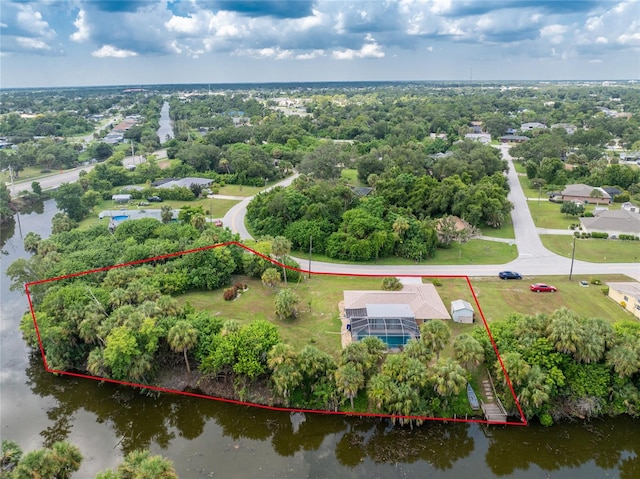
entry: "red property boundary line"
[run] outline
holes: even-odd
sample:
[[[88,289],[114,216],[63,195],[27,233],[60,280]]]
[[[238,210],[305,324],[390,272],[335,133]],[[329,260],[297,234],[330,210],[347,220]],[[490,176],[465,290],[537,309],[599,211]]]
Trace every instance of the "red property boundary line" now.
[[[123,267],[136,265],[222,247],[237,246],[277,265],[283,267],[281,263],[236,241],[232,241],[208,246],[105,267],[70,274],[31,282],[25,284],[25,289],[32,317],[45,370],[51,373],[86,379],[101,381],[127,386],[137,387],[160,392],[178,394],[191,397],[213,400],[222,402],[280,412],[297,412],[330,415],[400,419],[404,419],[439,422],[468,423],[495,425],[526,426],[528,424],[493,337],[469,277],[465,275],[428,275],[416,274],[396,275],[402,277],[441,278],[452,278],[465,279],[472,294],[487,333],[506,380],[508,386],[520,415],[520,421],[492,421],[476,419],[448,418],[442,418],[426,416],[410,416],[344,411],[334,411],[278,407],[211,396],[155,386],[129,382],[53,369],[48,366],[44,349],[34,310],[29,287],[65,279],[72,278]],[[283,265],[288,268],[302,273],[329,276],[383,277],[386,275],[359,273],[349,274],[345,273],[315,272]]]

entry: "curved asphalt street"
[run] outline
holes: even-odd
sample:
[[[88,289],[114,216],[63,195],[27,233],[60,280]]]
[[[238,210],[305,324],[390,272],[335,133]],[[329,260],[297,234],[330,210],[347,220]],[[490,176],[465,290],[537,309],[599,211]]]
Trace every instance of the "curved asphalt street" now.
[[[342,264],[313,261],[310,269],[312,273],[373,274],[402,276],[407,275],[441,276],[450,275],[464,275],[472,277],[485,276],[497,276],[498,272],[504,270],[517,271],[524,275],[570,275],[571,260],[551,252],[543,246],[532,218],[521,186],[510,155],[508,145],[498,146],[509,165],[508,178],[511,189],[508,199],[515,205],[511,213],[515,234],[515,243],[518,249],[518,258],[510,263],[489,265],[376,265]],[[573,275],[581,275],[624,274],[640,281],[640,263],[592,263],[575,260],[573,268]],[[244,221],[247,206],[252,198],[246,198],[231,209],[224,217],[223,223],[243,239],[250,239],[251,236],[245,227]],[[288,186],[297,175],[280,182],[275,186]],[[302,269],[308,269],[308,259],[298,259]],[[567,235],[567,242],[572,243],[572,237]]]

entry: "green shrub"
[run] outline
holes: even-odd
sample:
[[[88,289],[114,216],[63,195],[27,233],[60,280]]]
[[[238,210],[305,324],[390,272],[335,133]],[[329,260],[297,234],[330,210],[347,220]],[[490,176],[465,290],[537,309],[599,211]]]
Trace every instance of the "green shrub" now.
[[[594,217],[594,214],[592,212],[588,211],[586,212],[581,216],[586,217]]]
[[[434,286],[439,287],[443,284],[441,280],[437,278],[433,279],[432,283]]]
[[[590,278],[590,283],[593,285],[601,285],[602,283],[600,279],[596,277],[592,277],[594,278]]]
[[[601,292],[606,296],[608,296],[609,292],[609,287],[603,287],[605,288],[601,288]]]
[[[548,427],[552,426],[554,422],[552,416],[548,413],[542,413],[539,418],[540,422],[542,426]]]
[[[609,234],[605,232],[592,232],[591,235],[592,239],[593,238],[607,239],[609,236]]]
[[[384,277],[382,283],[382,289],[386,291],[398,291],[402,289],[402,283],[395,277]]]
[[[634,235],[620,234],[618,238],[621,240],[628,241],[638,241],[639,238],[638,237]]]

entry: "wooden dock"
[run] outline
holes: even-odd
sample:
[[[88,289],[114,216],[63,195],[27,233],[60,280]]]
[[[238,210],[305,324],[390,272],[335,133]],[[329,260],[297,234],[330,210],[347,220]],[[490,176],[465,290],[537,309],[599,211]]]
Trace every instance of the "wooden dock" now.
[[[496,397],[495,390],[489,371],[487,371],[488,379],[484,379],[482,382],[483,394],[486,401],[482,401],[481,408],[487,421],[505,423],[507,420],[507,414],[499,399]]]

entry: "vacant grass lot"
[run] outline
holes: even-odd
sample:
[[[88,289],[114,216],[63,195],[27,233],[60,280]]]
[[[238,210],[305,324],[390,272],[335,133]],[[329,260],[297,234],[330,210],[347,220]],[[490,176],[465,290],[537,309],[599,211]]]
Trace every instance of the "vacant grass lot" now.
[[[56,174],[60,171],[58,170],[53,170],[47,173],[41,173],[42,167],[26,167],[19,172],[19,177],[15,178],[15,171],[14,174],[14,182],[30,180],[35,181],[40,178]],[[11,181],[10,175],[8,170],[0,172],[0,181],[7,182],[7,183]],[[28,185],[16,186],[16,191],[20,190],[24,190],[31,191],[31,186],[29,183]]]
[[[449,249],[437,249],[436,257],[417,262],[405,258],[391,257],[362,262],[357,264],[403,265],[422,264],[426,265],[469,264],[501,264],[510,262],[517,258],[517,246],[504,243],[484,240],[474,239],[465,244],[453,243]],[[343,264],[353,263],[351,261],[343,261],[331,258],[327,256],[313,253],[312,261]],[[291,255],[304,260],[301,266],[306,269],[309,256],[309,251],[292,251]]]
[[[237,276],[234,281],[246,282],[250,288],[234,301],[223,301],[222,290],[210,292],[192,292],[176,297],[181,306],[188,302],[197,309],[209,311],[220,318],[237,320],[241,324],[246,324],[256,319],[265,319],[278,326],[282,339],[296,350],[300,350],[306,345],[313,345],[337,358],[341,352],[340,329],[341,325],[338,315],[338,303],[343,299],[343,290],[381,290],[382,278],[350,277],[323,275],[313,275],[311,279],[288,285],[298,294],[300,299],[298,319],[281,321],[275,316],[274,303],[277,290],[265,287],[258,279]],[[514,313],[524,314],[551,313],[557,309],[565,307],[584,317],[600,317],[612,322],[623,319],[630,319],[631,315],[603,294],[601,286],[580,287],[579,281],[591,279],[587,277],[575,276],[571,282],[565,277],[529,277],[522,280],[501,280],[497,278],[472,278],[471,284],[486,320],[490,322],[503,319]],[[452,340],[442,354],[450,354],[454,337],[483,324],[469,285],[465,278],[439,278],[442,284],[436,288],[448,310],[452,300],[463,299],[471,303],[476,311],[476,323],[472,325],[449,322],[452,330]],[[546,282],[559,288],[558,293],[534,293],[529,290],[529,285],[535,282]],[[598,278],[603,282],[629,280],[624,275],[609,275]],[[423,278],[424,283],[432,282],[434,278]]]
[[[265,287],[260,280],[244,277],[235,278],[233,282],[238,281],[246,282],[250,288],[234,301],[223,301],[222,290],[210,292],[192,292],[177,297],[180,304],[191,303],[196,309],[207,310],[224,319],[234,319],[243,325],[257,319],[265,319],[278,326],[283,341],[293,346],[294,350],[300,350],[306,345],[313,345],[337,358],[341,350],[340,322],[337,304],[343,299],[343,291],[348,289],[381,290],[381,278],[369,278],[314,275],[311,279],[289,285],[300,297],[299,318],[292,320],[280,320],[276,318],[274,302],[278,290]]]
[[[598,263],[628,263],[633,262],[637,263],[640,258],[640,242],[636,241],[626,241],[602,239],[576,239],[575,259]],[[557,235],[541,235],[540,237],[544,246],[551,251],[559,255],[571,258],[572,253],[573,238],[569,236]]]
[[[489,226],[485,224],[481,224],[480,228],[482,235],[490,237],[508,239],[515,239],[515,234],[511,216],[510,214],[505,220],[504,224],[499,228],[494,228]]]
[[[501,320],[514,313],[527,314],[550,313],[562,307],[568,308],[585,317],[601,317],[612,322],[622,319],[632,319],[631,315],[603,294],[602,289],[606,281],[629,281],[625,275],[607,275],[599,276],[603,286],[591,285],[585,288],[579,285],[580,280],[591,280],[589,276],[574,275],[570,282],[567,276],[548,276],[526,277],[522,280],[501,280],[497,278],[472,278],[471,283],[487,322]],[[470,300],[464,295],[469,295],[468,288],[465,283],[457,279],[442,279],[443,285],[439,290],[443,298],[455,297]],[[529,284],[543,282],[558,287],[558,293],[534,293],[529,290]]]

